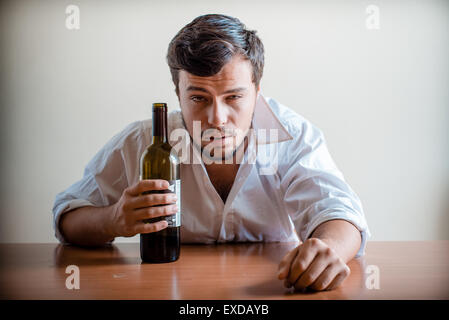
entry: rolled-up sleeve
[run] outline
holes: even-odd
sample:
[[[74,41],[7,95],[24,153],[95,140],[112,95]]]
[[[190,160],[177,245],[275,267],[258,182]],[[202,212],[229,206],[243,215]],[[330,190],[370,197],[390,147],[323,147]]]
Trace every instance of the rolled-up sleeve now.
[[[342,174],[336,166],[328,151],[324,137],[321,131],[305,119],[302,119],[302,126],[291,126],[293,140],[289,142],[286,152],[289,158],[288,166],[284,168],[281,180],[281,187],[284,192],[284,202],[288,213],[295,227],[297,233],[301,241],[308,239],[319,225],[329,220],[340,219],[350,222],[360,231],[362,241],[356,257],[364,255],[366,242],[370,234],[360,199],[346,182]]]
[[[53,225],[56,237],[61,243],[66,244],[68,243],[61,232],[59,225],[62,215],[67,212],[80,207],[89,206],[94,206],[98,207],[107,206],[116,203],[125,189],[138,178],[138,156],[140,155],[143,136],[141,133],[141,123],[138,121],[130,124],[123,130],[108,141],[105,146],[100,149],[85,167],[83,177],[65,190],[57,194],[55,200],[53,207]]]

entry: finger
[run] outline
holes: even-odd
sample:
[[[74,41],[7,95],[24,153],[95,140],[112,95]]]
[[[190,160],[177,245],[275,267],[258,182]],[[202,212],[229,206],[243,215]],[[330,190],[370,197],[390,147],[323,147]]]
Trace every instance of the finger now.
[[[336,264],[329,264],[321,274],[309,287],[313,289],[318,291],[325,290],[331,283],[339,273],[341,270],[342,265]]]
[[[129,200],[127,204],[127,208],[132,209],[136,209],[154,206],[157,205],[171,204],[176,203],[177,198],[175,193],[168,193],[160,194],[154,193],[156,194],[148,194],[134,197]]]
[[[298,252],[299,248],[299,246],[294,249],[288,252],[281,261],[278,268],[278,279],[281,280],[287,278],[290,268],[292,262],[296,256]]]
[[[291,266],[289,275],[288,280],[290,284],[294,284],[299,278],[307,269],[315,258],[317,254],[318,250],[318,246],[310,245],[307,241],[302,248],[293,262]]]
[[[135,224],[135,232],[136,234],[157,232],[164,229],[168,226],[168,222],[164,220],[163,220],[153,223],[143,223],[143,222]]]
[[[173,205],[167,205],[152,207],[143,208],[134,210],[133,215],[136,221],[137,220],[141,220],[154,218],[162,216],[172,215],[176,213],[178,210],[178,208],[176,204],[171,204]]]
[[[142,193],[146,191],[157,190],[163,190],[168,189],[169,185],[168,181],[160,179],[143,179],[145,180],[141,180],[134,185],[130,187],[125,190],[126,193],[132,196],[137,196]]]
[[[285,279],[284,282],[284,287],[288,288],[292,288],[290,287],[294,284],[292,284],[287,280],[289,279]]]
[[[350,274],[350,269],[351,268],[347,267],[337,275],[334,279],[328,286],[326,289],[327,290],[331,290],[335,289],[340,286],[343,282]]]
[[[306,288],[314,282],[322,273],[327,267],[329,265],[329,261],[320,253],[315,256],[315,258],[306,270],[302,273],[294,284],[295,289],[301,290]]]

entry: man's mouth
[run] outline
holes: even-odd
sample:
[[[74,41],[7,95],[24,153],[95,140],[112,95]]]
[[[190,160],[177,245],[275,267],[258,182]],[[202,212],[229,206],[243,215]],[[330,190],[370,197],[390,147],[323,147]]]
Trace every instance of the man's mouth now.
[[[208,139],[211,141],[218,140],[223,140],[230,137],[228,134],[228,136],[224,135],[220,137],[212,136]]]

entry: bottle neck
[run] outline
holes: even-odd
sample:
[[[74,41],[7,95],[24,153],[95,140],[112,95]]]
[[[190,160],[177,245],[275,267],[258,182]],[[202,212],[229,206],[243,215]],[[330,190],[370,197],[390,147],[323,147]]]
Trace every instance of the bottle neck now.
[[[153,140],[153,144],[156,143],[166,143],[168,134],[167,133],[167,113],[166,109],[162,108],[153,108],[152,127]]]

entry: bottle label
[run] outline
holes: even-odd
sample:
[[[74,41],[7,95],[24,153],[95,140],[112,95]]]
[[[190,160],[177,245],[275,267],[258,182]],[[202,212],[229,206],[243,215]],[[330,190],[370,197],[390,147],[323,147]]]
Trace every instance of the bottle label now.
[[[165,217],[169,227],[177,227],[181,226],[181,180],[177,179],[179,180],[175,180],[167,181],[171,184],[170,185],[168,189],[172,192],[176,194],[177,199],[176,203],[178,207],[178,211],[173,215]]]
[[[166,180],[170,183],[168,189],[164,190],[156,190],[143,192],[142,194],[161,193],[175,193],[177,198],[176,204],[179,210],[174,214],[169,216],[159,217],[143,220],[147,223],[152,223],[157,222],[165,219],[168,223],[168,227],[177,227],[181,226],[181,180],[177,180]],[[158,206],[160,205],[155,205]]]

